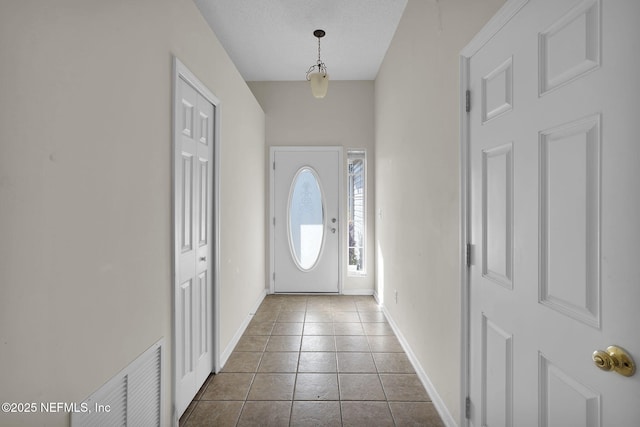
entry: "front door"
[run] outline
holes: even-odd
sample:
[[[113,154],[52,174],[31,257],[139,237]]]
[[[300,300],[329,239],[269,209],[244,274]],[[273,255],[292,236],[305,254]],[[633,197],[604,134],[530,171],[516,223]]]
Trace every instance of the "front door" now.
[[[340,193],[342,178],[342,149],[338,147],[304,148],[279,147],[272,149],[272,249],[273,253],[272,272],[273,291],[286,293],[307,292],[337,293],[340,289],[340,250],[341,238]]]
[[[470,423],[474,426],[638,426],[640,422],[640,377],[599,369],[607,355],[592,356],[594,352],[614,345],[624,348],[636,361],[640,360],[640,279],[634,254],[640,238],[640,141],[638,134],[640,84],[637,45],[640,35],[640,2],[633,0],[531,0],[470,59],[469,87],[471,92],[470,130],[471,194],[470,239],[474,249],[470,271]]]

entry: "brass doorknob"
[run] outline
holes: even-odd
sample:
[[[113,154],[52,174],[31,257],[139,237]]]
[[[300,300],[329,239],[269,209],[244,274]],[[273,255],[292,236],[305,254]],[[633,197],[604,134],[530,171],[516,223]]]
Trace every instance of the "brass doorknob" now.
[[[592,360],[597,367],[605,371],[614,371],[624,376],[629,377],[635,374],[635,364],[631,356],[623,349],[617,346],[609,346],[606,351],[600,350],[596,350],[592,355]]]

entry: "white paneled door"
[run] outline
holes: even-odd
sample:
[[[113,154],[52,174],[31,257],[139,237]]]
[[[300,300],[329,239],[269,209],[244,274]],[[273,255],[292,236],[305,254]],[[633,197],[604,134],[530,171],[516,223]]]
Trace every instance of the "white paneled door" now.
[[[474,248],[470,273],[470,375],[470,425],[479,426],[631,427],[640,425],[640,374],[628,377],[619,372],[602,370],[595,365],[607,363],[607,354],[592,355],[613,345],[624,348],[636,361],[640,361],[640,276],[634,254],[640,241],[640,140],[638,130],[640,86],[638,54],[640,2],[633,0],[529,0],[469,61],[470,114],[470,241]]]
[[[342,165],[342,149],[338,147],[308,148],[277,147],[272,149],[272,234],[272,282],[274,291],[286,293],[307,292],[318,292],[337,293],[340,289],[340,252],[342,225],[340,212]]]
[[[174,227],[176,280],[174,286],[175,326],[176,412],[181,415],[213,369],[212,330],[212,235],[213,158],[214,114],[214,105],[184,79],[179,77],[176,86],[176,140],[174,158]]]

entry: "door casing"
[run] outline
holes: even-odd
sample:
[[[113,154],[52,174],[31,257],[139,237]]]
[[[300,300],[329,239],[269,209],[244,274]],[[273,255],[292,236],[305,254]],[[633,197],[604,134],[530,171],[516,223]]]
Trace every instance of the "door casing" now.
[[[269,189],[269,199],[270,203],[269,216],[267,220],[269,231],[269,258],[268,287],[270,295],[275,293],[275,283],[274,279],[275,265],[275,237],[273,221],[275,217],[275,170],[273,166],[275,163],[275,153],[279,151],[293,151],[302,152],[325,151],[334,151],[338,153],[340,166],[339,177],[339,193],[338,198],[339,224],[345,224],[346,217],[343,200],[344,198],[344,162],[343,147],[339,146],[272,146],[270,149],[269,172],[270,170]],[[339,295],[343,293],[343,274],[345,266],[344,251],[347,237],[340,227],[339,245],[338,252],[339,259],[338,266],[339,269],[338,276],[339,283],[338,290]]]
[[[173,60],[172,115],[172,195],[171,213],[172,217],[172,257],[171,261],[172,269],[171,285],[172,305],[172,415],[173,426],[177,426],[179,416],[176,412],[176,385],[178,372],[177,361],[177,312],[174,290],[178,280],[178,259],[175,239],[177,235],[175,208],[177,202],[175,198],[175,187],[178,178],[175,174],[175,164],[177,160],[175,154],[175,148],[180,139],[178,122],[179,118],[176,108],[177,88],[181,79],[187,82],[208,101],[214,106],[213,151],[209,154],[213,155],[213,169],[212,173],[213,183],[211,188],[213,205],[210,215],[212,215],[211,245],[213,253],[209,254],[211,260],[212,278],[212,312],[210,329],[211,333],[213,373],[218,373],[220,369],[219,348],[219,304],[220,228],[219,224],[220,218],[219,210],[220,176],[220,100],[175,56]]]

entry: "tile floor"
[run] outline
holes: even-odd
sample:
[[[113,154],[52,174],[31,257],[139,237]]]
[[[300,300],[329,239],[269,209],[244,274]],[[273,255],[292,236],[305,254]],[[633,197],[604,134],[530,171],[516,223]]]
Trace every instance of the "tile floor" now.
[[[373,297],[355,296],[317,296],[271,295],[266,297],[221,372],[210,376],[180,420],[180,427],[206,426],[444,426],[394,333]]]

